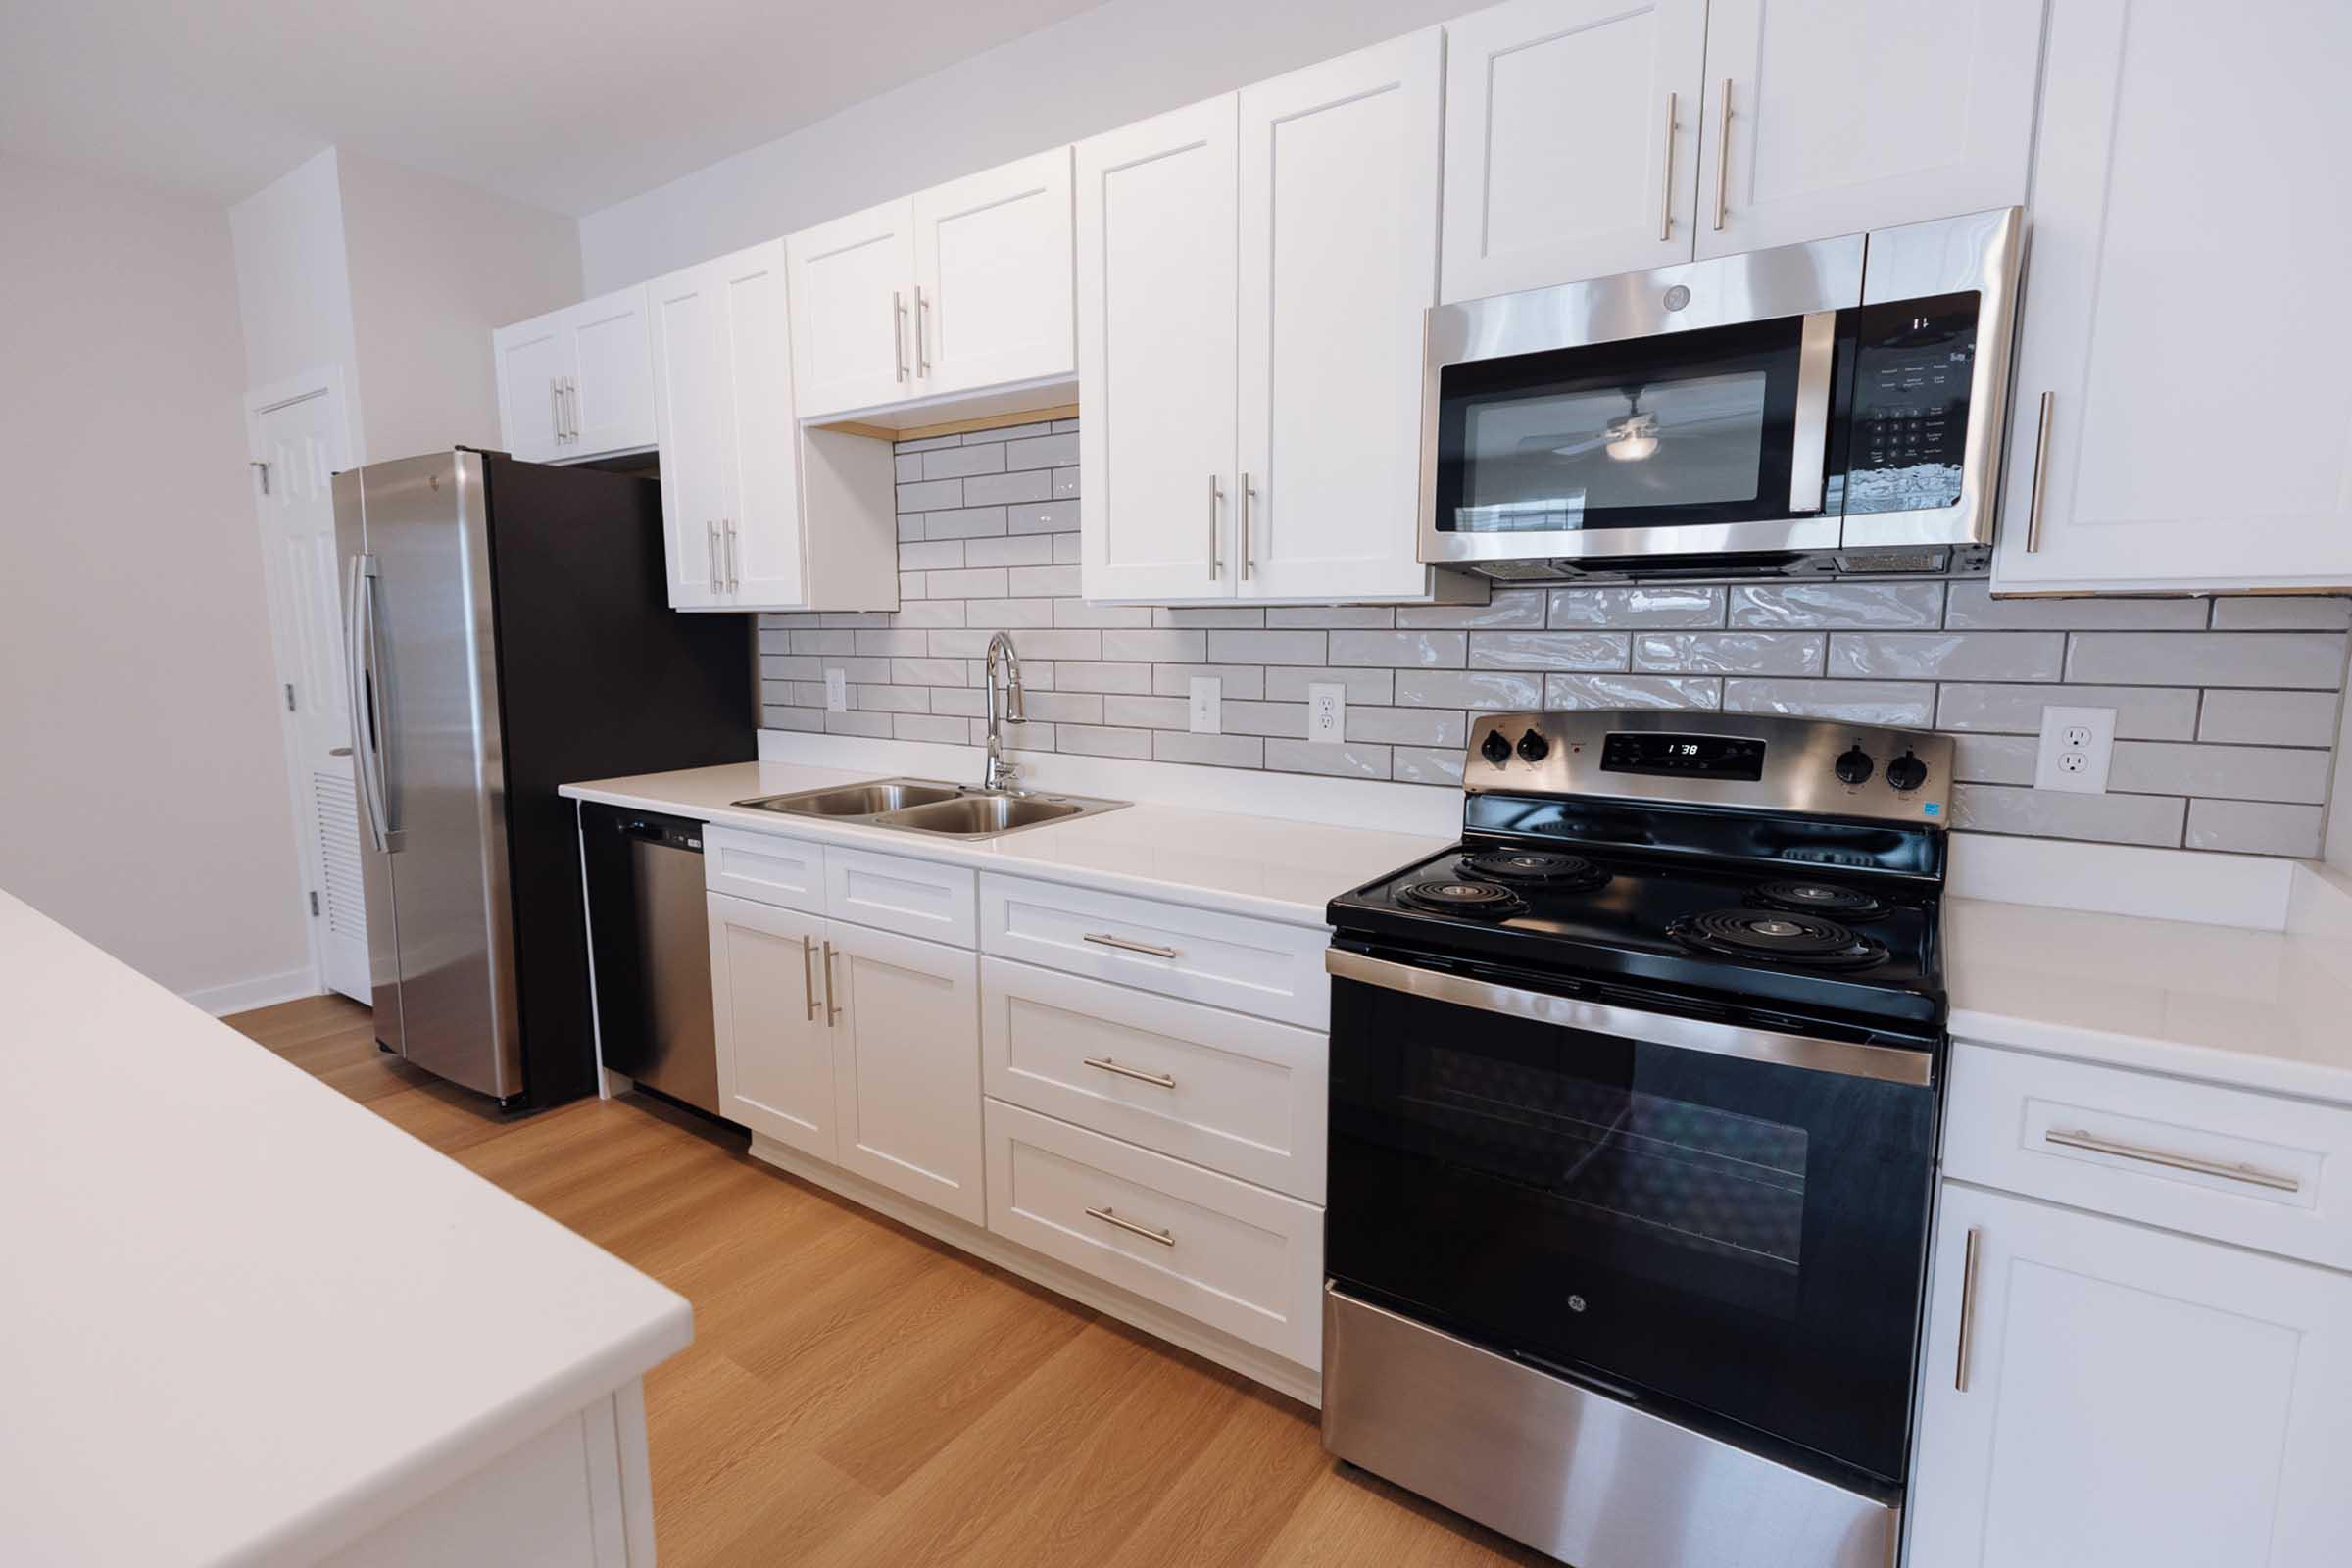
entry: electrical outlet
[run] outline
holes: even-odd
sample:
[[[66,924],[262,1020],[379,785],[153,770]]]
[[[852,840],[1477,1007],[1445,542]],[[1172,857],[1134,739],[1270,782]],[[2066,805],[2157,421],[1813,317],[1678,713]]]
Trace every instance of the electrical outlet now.
[[[2110,768],[2116,714],[2114,709],[2044,707],[2034,780],[2035,789],[2087,794],[2105,794]]]
[[[1189,683],[1189,725],[1191,732],[1202,734],[1221,734],[1221,679],[1217,677],[1193,677]]]
[[[848,708],[846,670],[836,667],[827,667],[825,673],[826,708],[833,712],[846,711]]]
[[[1346,688],[1343,682],[1311,683],[1308,689],[1307,739],[1316,743],[1338,743],[1343,740],[1346,720]]]

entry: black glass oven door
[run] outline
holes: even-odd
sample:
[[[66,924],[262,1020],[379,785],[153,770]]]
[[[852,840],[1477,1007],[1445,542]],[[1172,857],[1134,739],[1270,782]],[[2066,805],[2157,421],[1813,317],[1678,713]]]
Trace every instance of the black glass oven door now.
[[[1935,1095],[1927,1087],[1645,1041],[1639,1032],[1592,1032],[1336,977],[1333,982],[1327,1270],[1344,1285],[1494,1348],[1667,1396],[1895,1482],[1901,1479],[1932,1173]]]

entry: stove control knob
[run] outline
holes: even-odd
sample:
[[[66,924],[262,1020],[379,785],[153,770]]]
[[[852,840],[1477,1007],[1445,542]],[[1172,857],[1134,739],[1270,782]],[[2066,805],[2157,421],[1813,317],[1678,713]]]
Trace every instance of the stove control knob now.
[[[1502,766],[1510,755],[1511,746],[1498,729],[1490,731],[1480,748],[1481,755],[1492,764],[1497,767]]]
[[[1536,730],[1530,729],[1520,738],[1516,749],[1519,756],[1531,764],[1539,762],[1547,756],[1550,749],[1548,742]]]
[[[1855,745],[1838,757],[1835,763],[1836,775],[1848,786],[1858,786],[1868,781],[1875,769],[1872,758]]]
[[[1888,762],[1885,775],[1889,786],[1900,793],[1915,790],[1925,782],[1929,771],[1926,764],[1915,757],[1911,751],[1907,750],[1903,756]]]

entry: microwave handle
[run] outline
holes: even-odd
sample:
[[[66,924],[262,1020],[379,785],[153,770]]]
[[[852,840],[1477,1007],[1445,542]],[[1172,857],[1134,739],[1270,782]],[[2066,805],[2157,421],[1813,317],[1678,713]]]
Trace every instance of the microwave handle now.
[[[1792,435],[1789,503],[1790,514],[1816,514],[1823,506],[1838,312],[1814,312],[1803,317]]]

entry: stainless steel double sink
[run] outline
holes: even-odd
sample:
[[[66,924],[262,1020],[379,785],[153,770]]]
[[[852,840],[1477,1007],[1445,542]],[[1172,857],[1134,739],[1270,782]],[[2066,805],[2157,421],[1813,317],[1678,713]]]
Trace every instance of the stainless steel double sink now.
[[[987,838],[1120,808],[1133,803],[1089,797],[987,791],[935,780],[893,778],[873,783],[834,787],[736,801],[736,807],[964,839]]]

